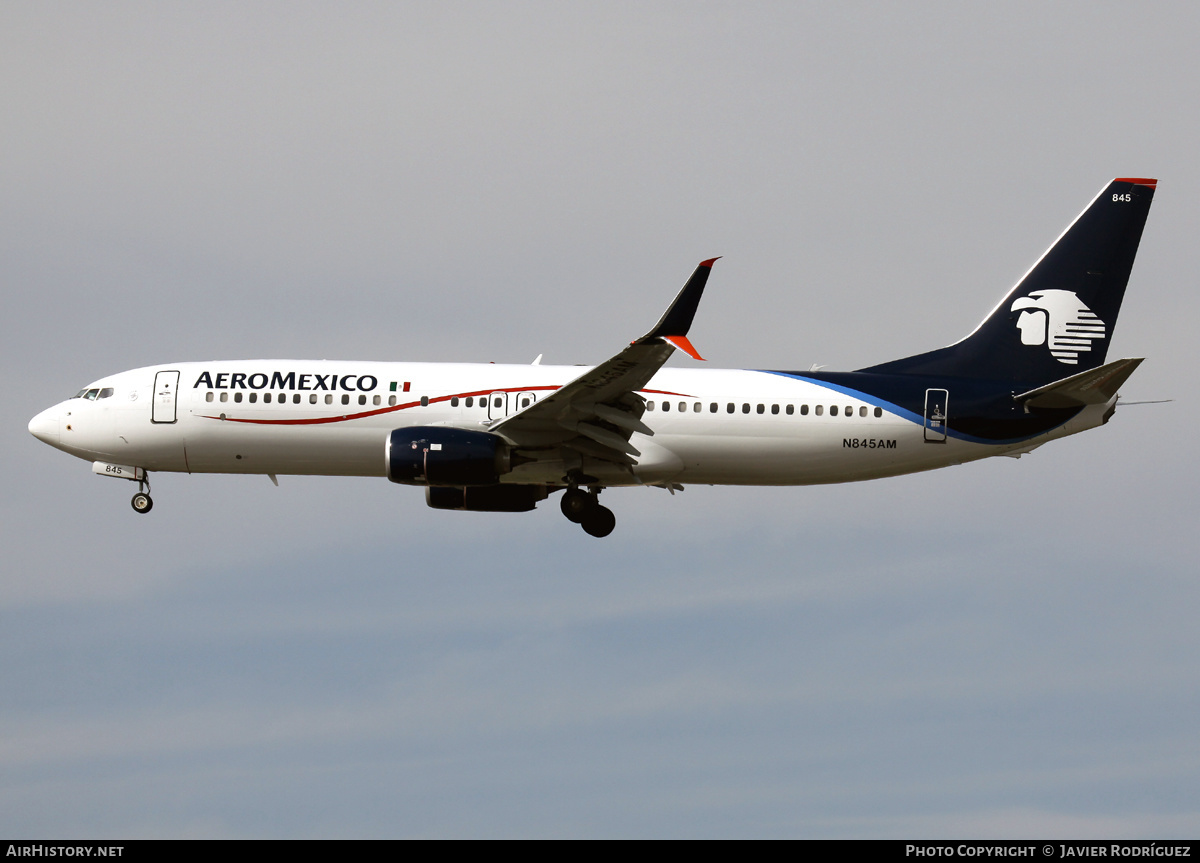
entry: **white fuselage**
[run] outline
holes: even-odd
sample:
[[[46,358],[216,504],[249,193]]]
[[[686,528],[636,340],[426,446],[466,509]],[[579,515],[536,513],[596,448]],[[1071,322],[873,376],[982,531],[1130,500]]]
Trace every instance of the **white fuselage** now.
[[[444,425],[487,431],[490,424],[551,393],[586,370],[576,366],[257,360],[163,365],[127,371],[94,382],[86,391],[113,392],[102,397],[68,399],[36,416],[29,430],[45,442],[85,460],[134,466],[148,471],[386,476],[385,443],[390,431],[398,427]],[[601,478],[606,486],[669,482],[714,484],[795,485],[862,480],[935,468],[995,455],[1026,451],[1044,442],[1100,425],[1111,404],[1090,406],[1062,426],[1020,443],[988,444],[954,438],[931,444],[921,416],[822,383],[764,372],[741,370],[661,369],[639,393],[650,403],[642,419],[655,435],[634,434],[629,442],[641,453],[632,472],[613,471]],[[544,461],[520,465],[500,479],[506,483],[559,483],[563,465]]]

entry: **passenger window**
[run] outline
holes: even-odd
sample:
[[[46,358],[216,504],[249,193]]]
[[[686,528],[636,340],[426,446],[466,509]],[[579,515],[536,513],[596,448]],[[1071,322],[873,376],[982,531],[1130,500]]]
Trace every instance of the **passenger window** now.
[[[867,407],[862,405],[859,409],[859,417],[866,417],[868,412]]]
[[[735,412],[735,403],[727,403],[727,413],[732,414]]]
[[[649,411],[653,411],[654,409],[654,402],[652,401],[647,401],[646,404],[646,410]]]
[[[282,404],[286,403],[287,399],[286,393],[279,393],[277,398],[278,403]]]
[[[743,403],[742,408],[742,412],[745,414],[749,414],[751,409],[750,403]]]
[[[365,394],[359,395],[358,400],[358,405],[365,405],[367,402],[367,398]]]
[[[718,413],[718,404],[714,402],[710,404],[710,413]]]
[[[251,403],[257,403],[258,394],[255,392],[251,392],[248,397],[248,401]]]
[[[785,409],[786,415],[794,415],[794,405],[788,404]]]
[[[771,408],[771,413],[776,416],[779,412],[779,404],[773,404]]]
[[[452,407],[459,407],[459,398],[456,396],[451,398],[450,403]]]
[[[228,402],[228,392],[221,392],[219,398],[220,402]]]
[[[806,416],[809,414],[809,405],[805,404],[801,406],[800,411],[801,415]]]
[[[243,394],[240,392],[234,392],[234,403],[241,403]]]
[[[756,412],[761,415],[765,412],[765,405],[761,403],[757,405]]]
[[[372,403],[377,406],[381,404],[381,396],[377,394],[373,396]]]
[[[526,397],[521,400],[520,408],[527,408],[531,403],[530,397]]]
[[[348,394],[342,394],[341,401],[342,405],[348,405],[350,398]]]
[[[687,411],[687,406],[685,402],[679,402],[678,407],[679,411],[682,413]]]
[[[294,393],[293,396],[293,403],[298,405],[301,401],[301,397],[300,393]]]
[[[816,405],[814,411],[816,416],[823,416],[823,405]]]
[[[473,397],[468,396],[465,400],[465,406],[469,408],[472,407],[474,402]]]
[[[662,411],[667,413],[670,409],[670,403],[665,400],[662,404]]]
[[[264,403],[268,404],[272,402],[272,394],[268,392],[269,393],[264,393],[263,398]]]
[[[394,395],[390,395],[388,402],[389,406],[395,406],[398,398]],[[331,397],[327,396],[327,400]]]
[[[212,391],[206,393],[206,399],[205,397],[206,402],[212,402],[214,398],[214,395]]]
[[[852,406],[846,406],[844,409],[844,415],[848,417],[852,417],[854,415],[854,411]]]
[[[314,394],[310,394],[309,400],[310,404],[318,404],[318,398],[317,394],[313,393]]]
[[[838,406],[834,405],[830,407],[830,416],[838,416]]]
[[[698,413],[702,412],[702,405],[699,401],[693,404],[693,412]]]
[[[874,416],[877,418],[882,417],[883,411],[881,407],[875,407],[874,412]]]
[[[498,396],[494,400],[493,407],[498,408],[502,407],[503,403],[503,398]],[[425,406],[428,404],[428,398],[423,396],[422,401],[422,405]]]

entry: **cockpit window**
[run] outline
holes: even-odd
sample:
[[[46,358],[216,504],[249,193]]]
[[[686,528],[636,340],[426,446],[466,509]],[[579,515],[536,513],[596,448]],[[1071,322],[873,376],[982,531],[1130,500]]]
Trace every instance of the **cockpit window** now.
[[[105,387],[100,390],[97,399],[103,399],[111,397],[114,393],[114,388],[110,387]]]
[[[72,399],[83,398],[87,392],[86,388],[81,390],[71,397]]]
[[[84,393],[83,397],[88,400],[95,400],[100,390],[94,387],[93,389],[89,389]]]

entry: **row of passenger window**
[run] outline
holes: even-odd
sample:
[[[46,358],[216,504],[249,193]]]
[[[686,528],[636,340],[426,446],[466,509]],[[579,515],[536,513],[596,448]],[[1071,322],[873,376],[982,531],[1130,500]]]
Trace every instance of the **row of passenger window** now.
[[[689,403],[680,400],[675,409],[670,401],[661,401],[658,408],[663,412],[668,412],[674,409],[680,413],[689,413]],[[849,417],[854,416],[856,409],[852,406],[829,405],[828,410],[830,416],[843,415]],[[758,414],[765,414],[768,410],[768,405],[761,403],[754,405],[750,403],[742,403],[740,409],[742,414],[749,414],[753,411]],[[703,413],[703,403],[695,402],[690,405],[690,411],[694,413]],[[782,412],[791,416],[797,412],[794,404],[785,404]],[[858,416],[866,418],[869,414],[869,407],[860,405],[857,410]],[[813,415],[823,416],[827,407],[817,404],[813,409]],[[737,412],[738,404],[730,402],[726,404],[726,413],[733,414]],[[773,415],[778,415],[781,411],[781,404],[771,404],[768,411]],[[799,414],[803,416],[810,414],[810,406],[802,403],[799,407]],[[708,405],[708,413],[718,413],[720,408],[719,403],[713,402]],[[882,417],[883,409],[876,406],[873,410],[873,416],[877,418]],[[646,406],[648,412],[656,409],[655,401],[647,401]]]
[[[259,393],[252,391],[246,394],[235,390],[232,394],[232,401],[236,403],[242,403],[244,398],[250,403],[256,403],[259,398]],[[276,399],[273,393],[267,392],[261,394],[263,403],[270,404],[274,400],[279,404],[288,404],[288,393],[279,393]],[[382,405],[382,397],[378,394],[371,397],[361,393],[357,398],[357,405],[367,405],[369,398],[371,404],[377,406]],[[216,394],[210,390],[205,396],[205,402],[213,402],[217,395],[220,402],[230,402],[230,394],[227,390]],[[299,392],[291,395],[291,404],[302,404],[302,396]],[[339,404],[346,405],[351,404],[351,395],[342,393]],[[318,404],[319,396],[315,393],[310,393],[308,399],[309,404]],[[326,405],[334,405],[334,395],[326,394],[323,400]],[[390,395],[386,404],[393,407],[397,402],[396,395]],[[423,399],[422,403],[427,403],[427,399]]]

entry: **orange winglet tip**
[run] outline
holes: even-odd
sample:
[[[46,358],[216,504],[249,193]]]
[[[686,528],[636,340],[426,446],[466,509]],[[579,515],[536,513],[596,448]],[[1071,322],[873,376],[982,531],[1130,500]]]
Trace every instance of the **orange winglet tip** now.
[[[1151,188],[1156,188],[1157,180],[1155,179],[1141,178],[1116,178],[1113,182],[1131,183],[1131,184],[1147,186]]]
[[[699,354],[695,348],[685,336],[663,336],[664,340],[670,343],[677,348],[685,352],[696,360],[705,361]]]
[[[713,258],[703,261],[698,266],[704,267],[711,268],[715,262],[723,256],[718,256]]]

